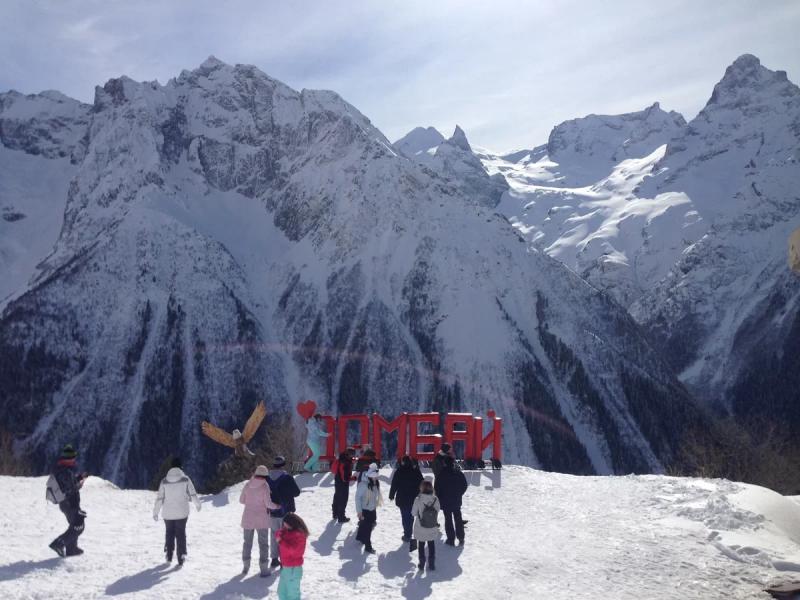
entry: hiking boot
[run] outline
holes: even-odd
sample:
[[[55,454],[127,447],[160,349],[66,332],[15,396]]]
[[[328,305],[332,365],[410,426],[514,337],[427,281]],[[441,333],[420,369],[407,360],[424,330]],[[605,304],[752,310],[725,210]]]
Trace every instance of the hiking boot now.
[[[66,552],[64,544],[58,540],[54,540],[49,546],[52,550],[62,557],[66,556]]]
[[[418,546],[418,541],[415,539],[411,539],[409,545],[409,552],[412,552],[417,550]]]
[[[273,568],[277,568],[281,567],[281,563],[279,559],[280,558],[273,558],[270,563],[270,567]]]
[[[78,556],[83,554],[84,550],[78,547],[74,548],[74,549],[66,551],[66,556]]]
[[[453,540],[446,540],[444,543],[449,546],[455,546],[455,544]]]
[[[350,522],[351,519],[347,517],[341,517],[338,519],[338,523],[345,523]]]
[[[377,552],[370,546],[365,546],[364,551],[366,553],[370,554],[374,554]]]

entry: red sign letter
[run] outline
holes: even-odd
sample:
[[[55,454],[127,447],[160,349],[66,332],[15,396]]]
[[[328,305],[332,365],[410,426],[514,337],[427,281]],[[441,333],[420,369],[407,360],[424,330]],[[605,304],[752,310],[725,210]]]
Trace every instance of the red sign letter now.
[[[438,426],[440,422],[440,417],[439,413],[416,413],[408,415],[408,421],[410,432],[410,455],[419,460],[432,460],[436,454],[440,449],[442,440],[440,434],[419,434],[418,427],[420,423],[429,423],[434,426]],[[419,452],[418,448],[419,444],[433,444],[434,448],[433,452]]]
[[[401,458],[406,452],[407,420],[408,416],[405,412],[391,422],[387,422],[383,417],[376,413],[372,415],[373,423],[373,447],[379,460],[381,459],[382,439],[381,432],[385,431],[388,433],[398,431],[397,459]]]

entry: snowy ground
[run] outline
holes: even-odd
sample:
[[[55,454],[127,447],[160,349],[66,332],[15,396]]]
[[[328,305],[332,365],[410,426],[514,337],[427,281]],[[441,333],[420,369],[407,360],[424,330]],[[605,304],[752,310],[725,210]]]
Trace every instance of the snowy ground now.
[[[330,474],[299,476],[302,491],[297,512],[306,519],[312,532],[302,587],[305,599],[439,598],[666,599],[769,598],[760,590],[770,582],[800,580],[800,504],[762,488],[722,481],[648,476],[633,477],[575,477],[510,466],[499,472],[468,473],[471,488],[465,497],[465,517],[469,519],[465,547],[438,547],[436,572],[420,574],[401,539],[399,511],[388,500],[379,513],[373,543],[379,554],[365,557],[354,537],[355,523],[339,525],[328,520],[333,489]],[[241,576],[238,486],[220,495],[203,497],[203,511],[191,515],[188,527],[189,559],[182,570],[162,564],[162,523],[151,520],[154,492],[120,490],[103,480],[89,479],[82,499],[89,516],[81,544],[87,554],[71,559],[56,558],[46,545],[65,528],[62,514],[44,501],[44,478],[1,478],[3,511],[0,515],[0,598],[225,598],[276,598],[278,577]],[[382,470],[383,480],[388,482],[389,468]]]

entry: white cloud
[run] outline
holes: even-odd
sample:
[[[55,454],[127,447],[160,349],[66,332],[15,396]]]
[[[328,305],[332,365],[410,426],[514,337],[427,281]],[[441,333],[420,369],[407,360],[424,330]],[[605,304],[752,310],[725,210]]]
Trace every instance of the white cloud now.
[[[545,141],[551,127],[562,120],[587,114],[637,110],[657,100],[690,118],[700,109],[727,65],[743,52],[755,53],[770,68],[787,70],[794,82],[800,80],[800,55],[796,33],[800,25],[800,3],[793,0],[711,3],[677,0],[648,3],[631,0],[602,3],[591,1],[429,1],[413,0],[310,2],[185,0],[180,2],[60,1],[11,1],[0,3],[0,89],[14,88],[26,92],[55,88],[86,101],[92,100],[94,86],[122,73],[139,80],[165,81],[213,54],[228,62],[251,63],[291,86],[335,89],[363,112],[393,140],[417,125],[433,125],[449,134],[458,122],[474,143],[499,149],[534,145]]]

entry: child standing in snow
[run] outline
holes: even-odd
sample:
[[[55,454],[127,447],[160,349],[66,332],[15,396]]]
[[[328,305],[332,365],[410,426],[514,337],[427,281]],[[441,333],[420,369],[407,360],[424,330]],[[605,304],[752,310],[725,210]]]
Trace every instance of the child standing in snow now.
[[[86,514],[80,507],[80,490],[89,474],[83,473],[79,475],[76,470],[77,452],[72,445],[67,444],[63,449],[52,475],[54,489],[48,488],[48,494],[51,501],[58,504],[60,509],[68,521],[68,529],[48,546],[61,556],[76,556],[83,554],[83,550],[77,546],[78,537],[83,533]]]
[[[259,465],[256,469],[254,475],[242,490],[239,501],[244,507],[241,524],[244,531],[244,537],[242,554],[243,566],[243,575],[249,571],[254,534],[257,532],[259,551],[260,577],[267,577],[270,572],[269,560],[270,526],[269,510],[275,510],[281,508],[272,499],[267,481],[268,473],[267,466]]]
[[[307,526],[301,518],[295,513],[289,513],[284,517],[282,527],[276,534],[280,551],[281,568],[278,589],[278,600],[300,600],[300,584],[303,572],[303,558],[309,533]]]
[[[427,559],[428,570],[435,570],[435,541],[439,536],[438,513],[440,509],[439,499],[434,495],[433,485],[430,481],[426,480],[420,484],[420,492],[414,501],[411,511],[415,520],[413,530],[414,538],[409,545],[412,552],[418,544],[419,561],[418,568],[422,571],[425,567]],[[427,558],[425,548],[426,543],[428,547]]]
[[[356,510],[359,521],[356,539],[364,544],[364,551],[371,554],[375,553],[371,543],[371,533],[377,521],[377,507],[382,505],[382,498],[378,479],[379,475],[377,463],[371,463],[358,484],[355,497]]]
[[[181,461],[178,457],[172,460],[172,467],[160,484],[153,512],[153,517],[156,522],[161,511],[165,525],[165,545],[164,549],[167,562],[171,562],[177,539],[178,566],[183,565],[187,554],[186,541],[186,526],[190,509],[189,504],[190,500],[194,503],[197,511],[202,509],[194,486],[191,480],[181,469]]]

